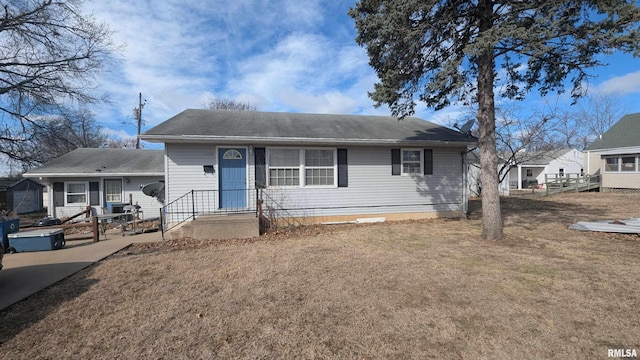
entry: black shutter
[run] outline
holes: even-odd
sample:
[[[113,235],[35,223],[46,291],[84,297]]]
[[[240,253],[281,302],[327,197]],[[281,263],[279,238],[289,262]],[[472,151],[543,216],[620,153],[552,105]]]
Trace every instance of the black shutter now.
[[[432,175],[433,173],[433,150],[429,149],[424,149],[424,175]]]
[[[56,182],[54,183],[53,184],[53,205],[61,207],[64,206],[64,183],[60,182]]]
[[[401,154],[400,149],[391,149],[392,172],[392,175],[400,175],[401,173]]]
[[[255,188],[266,188],[266,157],[265,148],[254,148],[255,166]]]
[[[347,153],[347,149],[337,149],[338,171],[338,187],[348,187],[348,176]]]
[[[89,195],[90,205],[94,206],[96,205],[100,205],[99,190],[99,182],[90,182],[89,185]]]

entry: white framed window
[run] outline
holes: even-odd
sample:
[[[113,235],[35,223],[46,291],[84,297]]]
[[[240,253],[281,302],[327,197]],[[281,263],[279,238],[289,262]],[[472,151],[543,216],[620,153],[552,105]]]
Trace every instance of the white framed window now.
[[[560,177],[564,177],[565,174],[564,169],[565,168],[559,168],[559,175]]]
[[[404,175],[418,174],[422,174],[422,149],[402,149],[401,154],[401,174]]]
[[[533,177],[533,170],[531,169],[526,169],[526,177]]]
[[[112,179],[110,180],[105,180],[105,198],[106,202],[122,202],[122,181],[118,179]]]
[[[610,172],[615,172],[619,171],[619,158],[617,157],[609,157],[605,159],[605,171]]]
[[[627,155],[623,156],[610,156],[605,158],[605,172],[625,172],[634,173],[640,171],[638,162],[640,158],[636,155]]]
[[[87,182],[66,182],[65,185],[65,205],[84,205],[88,204],[88,189],[89,187]]]
[[[300,153],[299,149],[269,149],[268,163],[269,169],[269,186],[300,186]]]
[[[636,172],[636,157],[634,156],[622,156],[621,159],[620,171],[625,172]]]
[[[268,181],[268,186],[281,187],[335,187],[337,183],[337,149],[317,148],[302,149],[298,148],[294,149],[290,148],[268,148],[267,153]]]
[[[335,186],[336,161],[335,150],[327,149],[304,149],[305,159],[304,165],[305,167],[305,186]]]

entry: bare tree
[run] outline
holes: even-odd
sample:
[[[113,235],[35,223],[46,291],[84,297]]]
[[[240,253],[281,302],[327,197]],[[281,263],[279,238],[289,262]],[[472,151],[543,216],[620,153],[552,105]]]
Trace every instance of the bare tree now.
[[[618,99],[610,95],[604,94],[597,94],[585,97],[577,109],[572,109],[559,113],[553,132],[554,137],[558,143],[565,147],[575,148],[582,150],[588,146],[618,121],[626,112],[625,108]]]
[[[12,158],[22,166],[24,171],[42,164],[71,151],[81,147],[94,148],[101,147],[110,140],[104,132],[102,127],[96,124],[93,113],[85,109],[76,110],[72,109],[57,109],[50,112],[58,115],[43,116],[29,123],[21,131],[26,135],[23,140],[10,143],[11,148],[3,148],[3,152],[8,152],[12,154]]]
[[[96,76],[115,60],[112,55],[116,48],[111,41],[111,33],[106,25],[98,23],[91,16],[81,13],[81,0],[30,0],[3,2],[0,12],[0,93],[0,112],[4,114],[0,119],[0,149],[7,157],[20,159],[24,154],[11,153],[11,149],[20,150],[38,127],[46,128],[48,123],[40,121],[52,115],[65,115],[52,112],[76,104],[87,104],[103,100],[92,92],[96,86]]]
[[[109,148],[123,148],[130,149],[143,148],[145,144],[137,144],[137,138],[110,138],[104,143],[102,147]]]
[[[249,111],[256,111],[259,109],[254,105],[247,102],[238,101],[226,98],[221,98],[209,97],[203,102],[203,107],[208,109],[221,110]]]

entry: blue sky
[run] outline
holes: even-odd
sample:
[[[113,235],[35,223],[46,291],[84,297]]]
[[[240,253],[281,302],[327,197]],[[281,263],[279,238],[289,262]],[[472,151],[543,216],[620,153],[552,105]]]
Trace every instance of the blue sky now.
[[[119,64],[101,79],[99,90],[108,95],[112,103],[94,108],[98,120],[113,136],[124,137],[136,136],[132,110],[137,104],[139,91],[147,102],[142,114],[146,124],[143,131],[188,108],[200,108],[207,97],[228,98],[253,104],[263,111],[390,115],[386,107],[376,109],[367,95],[378,78],[369,66],[366,51],[355,43],[354,24],[346,12],[356,1],[286,0],[219,0],[213,1],[171,0],[155,1],[87,0],[84,9],[115,30],[114,41],[123,45]],[[603,59],[611,65],[594,69],[589,84],[589,92],[608,94],[617,98],[627,113],[640,112],[640,60],[627,55],[615,55]],[[451,123],[465,112],[463,108],[451,107],[435,113],[422,105],[417,108],[417,117],[440,123]],[[538,109],[552,103],[564,107],[570,104],[568,96],[551,96],[545,100],[533,94],[520,107]]]

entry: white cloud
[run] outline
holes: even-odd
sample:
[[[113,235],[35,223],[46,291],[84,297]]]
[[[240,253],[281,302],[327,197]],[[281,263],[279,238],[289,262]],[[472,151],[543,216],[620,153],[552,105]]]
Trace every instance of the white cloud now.
[[[101,123],[116,134],[135,132],[131,110],[138,105],[138,93],[142,93],[147,102],[142,114],[147,123],[143,130],[155,125],[188,108],[200,108],[207,96],[234,99],[251,103],[265,111],[293,111],[321,113],[390,114],[387,107],[374,108],[367,94],[377,79],[369,65],[365,49],[356,45],[353,23],[347,14],[350,4],[339,2],[284,0],[219,0],[213,6],[210,2],[170,0],[160,2],[113,0],[106,2],[99,0],[89,0],[84,4],[95,16],[115,30],[114,41],[126,45],[121,54],[122,62],[112,73],[102,79],[100,89],[111,97],[112,104],[101,105],[94,109]]]
[[[619,76],[616,76],[604,81],[593,88],[593,92],[607,94],[624,95],[636,93],[640,93],[640,71],[636,71]]]
[[[351,113],[359,111],[362,105],[371,104],[366,95],[373,85],[372,72],[368,65],[365,50],[349,45],[334,44],[331,40],[319,34],[303,33],[294,33],[284,38],[269,51],[244,60],[238,67],[237,77],[231,80],[229,86],[230,90],[249,99],[257,99],[259,107],[264,110],[281,111],[288,111],[292,109],[296,111],[322,113]]]

